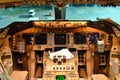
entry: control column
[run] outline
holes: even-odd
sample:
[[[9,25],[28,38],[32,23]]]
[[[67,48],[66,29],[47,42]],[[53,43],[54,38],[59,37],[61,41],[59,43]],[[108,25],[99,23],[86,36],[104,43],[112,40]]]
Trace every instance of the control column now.
[[[29,67],[28,65],[29,69],[29,80],[34,80],[35,70],[35,52],[33,51],[30,52],[29,61]]]
[[[92,57],[91,59],[92,55],[91,51],[87,51],[86,54],[86,67],[88,78],[92,76]]]

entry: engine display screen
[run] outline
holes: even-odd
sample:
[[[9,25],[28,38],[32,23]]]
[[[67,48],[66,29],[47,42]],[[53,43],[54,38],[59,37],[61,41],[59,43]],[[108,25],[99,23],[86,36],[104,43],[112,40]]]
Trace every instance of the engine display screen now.
[[[55,34],[54,37],[54,41],[56,45],[61,45],[66,44],[66,34]]]

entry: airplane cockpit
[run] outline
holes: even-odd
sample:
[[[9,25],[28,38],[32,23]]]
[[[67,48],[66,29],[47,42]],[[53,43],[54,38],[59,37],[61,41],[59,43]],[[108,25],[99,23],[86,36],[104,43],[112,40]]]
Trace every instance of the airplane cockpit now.
[[[3,71],[4,73],[4,77],[0,77],[1,79],[2,80],[93,80],[91,79],[96,80],[93,76],[93,75],[102,74],[108,79],[102,79],[105,80],[115,80],[116,73],[117,74],[119,74],[119,61],[118,63],[114,60],[112,59],[116,59],[119,60],[118,55],[119,55],[120,47],[119,48],[120,40],[120,31],[117,24],[109,18],[104,19],[98,18],[98,20],[97,21],[85,20],[65,20],[64,17],[65,17],[64,12],[65,11],[61,12],[61,6],[65,5],[66,3],[70,0],[66,0],[65,4],[61,4],[64,2],[62,2],[56,5],[59,7],[58,10],[56,6],[55,13],[55,20],[34,20],[26,22],[14,22],[4,28],[0,31],[0,60],[1,58],[0,75]],[[59,1],[61,0],[56,0]]]

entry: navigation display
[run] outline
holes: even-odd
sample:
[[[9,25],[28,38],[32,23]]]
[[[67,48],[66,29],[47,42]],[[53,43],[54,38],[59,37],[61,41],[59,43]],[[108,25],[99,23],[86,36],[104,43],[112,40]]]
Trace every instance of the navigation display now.
[[[85,44],[86,42],[86,33],[74,33],[74,43],[77,44]]]
[[[36,44],[47,44],[47,34],[45,33],[37,33],[35,37]]]
[[[98,37],[99,39],[99,33],[95,32],[97,33],[88,33],[87,37],[90,39],[90,44],[94,44],[96,41]]]

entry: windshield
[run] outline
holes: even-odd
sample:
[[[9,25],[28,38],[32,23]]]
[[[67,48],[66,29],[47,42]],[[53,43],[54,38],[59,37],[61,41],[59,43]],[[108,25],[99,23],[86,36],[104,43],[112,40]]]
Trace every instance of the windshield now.
[[[19,21],[26,22],[33,20],[55,20],[55,7],[54,5],[50,5],[46,4],[47,5],[28,5],[16,7],[2,8],[0,8],[0,28],[4,28],[5,27],[13,22]],[[118,6],[102,6],[98,4],[78,4],[80,5],[76,4],[69,4],[65,6],[65,18],[63,19],[68,20],[89,20],[96,21],[97,18],[111,18],[111,19],[119,24],[120,24],[120,17],[119,19],[120,15],[119,16],[120,12],[120,7]],[[33,9],[35,10],[34,16],[30,16],[29,14],[29,10],[30,10]]]

